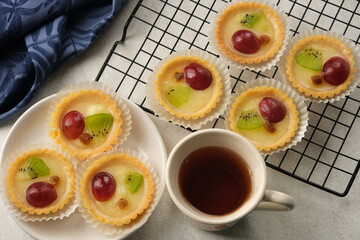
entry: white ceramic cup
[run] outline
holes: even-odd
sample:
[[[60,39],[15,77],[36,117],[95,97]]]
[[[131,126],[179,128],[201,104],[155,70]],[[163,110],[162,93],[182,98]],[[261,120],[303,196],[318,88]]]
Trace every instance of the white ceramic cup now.
[[[169,194],[176,205],[189,219],[195,226],[201,229],[215,231],[224,229],[230,227],[253,210],[264,210],[287,211],[294,209],[294,199],[287,194],[271,190],[266,190],[266,167],[264,159],[257,149],[245,138],[235,133],[222,129],[205,129],[190,134],[177,143],[170,153],[167,163],[166,170],[166,183]],[[225,215],[211,215],[203,212],[194,207],[183,195],[180,189],[178,180],[180,167],[183,161],[190,153],[199,148],[207,146],[218,146],[230,149],[234,151],[241,156],[248,166],[251,173],[251,177],[252,191],[250,196],[237,210]]]

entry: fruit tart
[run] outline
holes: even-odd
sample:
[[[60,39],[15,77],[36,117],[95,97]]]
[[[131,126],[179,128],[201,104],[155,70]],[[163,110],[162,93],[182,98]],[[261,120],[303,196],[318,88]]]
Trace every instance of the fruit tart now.
[[[261,2],[252,1],[248,2],[236,2],[228,5],[224,10],[220,12],[215,22],[214,29],[214,44],[218,49],[221,56],[229,60],[236,65],[245,64],[250,67],[260,63],[264,63],[275,58],[275,56],[284,50],[285,36],[285,29],[283,21],[277,11]]]
[[[292,99],[284,92],[272,86],[257,86],[248,89],[235,98],[232,104],[229,106],[227,119],[228,123],[228,128],[232,131],[242,135],[255,145],[260,152],[267,153],[279,149],[289,142],[294,137],[299,125],[299,113],[296,105]]]
[[[91,215],[97,222],[114,226],[120,226],[128,224],[138,218],[149,206],[152,201],[154,190],[154,181],[147,167],[135,157],[131,155],[123,153],[111,153],[100,157],[92,162],[82,175],[80,183],[80,197],[86,213]]]
[[[62,154],[54,150],[45,148],[38,148],[23,153],[14,160],[7,172],[6,181],[6,191],[11,202],[21,211],[33,215],[45,215],[61,211],[70,201],[74,197],[75,183],[75,172],[71,162]]]
[[[222,82],[218,71],[210,63],[205,60],[195,56],[178,56],[165,63],[158,71],[155,90],[157,99],[164,108],[171,114],[179,118],[190,119],[194,119],[203,117],[206,114],[210,113],[220,99],[222,92]]]
[[[345,45],[341,40],[329,35],[313,35],[302,38],[294,43],[286,59],[286,74],[291,84],[301,93],[312,100],[319,100],[330,99],[336,96],[348,88],[352,83],[355,71],[356,71],[354,57],[350,48]]]
[[[172,54],[163,60],[155,70],[151,76],[147,85],[147,99],[153,111],[161,117],[173,123],[194,129],[197,129],[207,122],[217,117],[225,110],[231,94],[230,87],[230,81],[227,66],[219,59],[206,52],[194,49],[177,52]]]
[[[62,148],[78,158],[82,160],[95,154],[110,150],[114,145],[119,143],[120,138],[126,138],[131,124],[130,115],[126,105],[114,99],[110,95],[99,89],[82,89],[65,94],[58,101],[55,108],[52,112],[50,126],[50,135]],[[124,118],[128,120],[124,124]]]

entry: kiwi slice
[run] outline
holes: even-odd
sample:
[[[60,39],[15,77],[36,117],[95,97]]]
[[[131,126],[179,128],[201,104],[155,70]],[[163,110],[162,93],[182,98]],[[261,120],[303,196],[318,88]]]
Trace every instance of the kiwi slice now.
[[[125,182],[127,185],[131,193],[133,193],[137,192],[141,185],[143,181],[143,177],[140,173],[134,172],[132,173],[131,173],[126,177]]]
[[[44,176],[48,175],[50,171],[48,167],[44,161],[40,158],[33,156],[32,156],[28,158],[24,164],[19,170],[19,172],[20,178],[25,180],[30,179],[35,179],[39,177],[40,176]]]
[[[240,23],[244,26],[250,29],[258,30],[263,32],[266,31],[267,31],[269,25],[267,20],[263,12],[261,11],[256,11],[258,12],[248,13],[247,13],[241,18]]]
[[[100,145],[104,143],[112,127],[114,119],[113,115],[112,115],[108,113],[97,113],[99,114],[94,114],[89,116],[84,119],[85,123],[85,131],[91,135],[91,140],[92,142],[93,140],[96,145]]]
[[[176,85],[168,88],[165,95],[169,103],[173,106],[177,108],[178,108],[184,104],[188,99],[190,95],[191,91],[190,87],[189,87],[182,85]]]
[[[309,47],[302,51],[296,54],[295,59],[297,63],[298,64],[303,67],[309,69],[317,71],[321,71],[322,69],[322,53],[318,50],[314,48]]]
[[[247,130],[251,130],[259,128],[263,126],[264,126],[264,121],[260,115],[255,109],[251,109],[240,113],[240,115],[237,122],[237,128],[240,129]]]

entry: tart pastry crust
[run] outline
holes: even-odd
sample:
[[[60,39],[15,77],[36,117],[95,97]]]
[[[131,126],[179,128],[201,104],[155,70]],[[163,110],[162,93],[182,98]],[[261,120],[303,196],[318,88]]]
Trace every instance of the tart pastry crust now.
[[[329,36],[318,35],[314,35],[302,39],[295,44],[290,51],[286,59],[286,74],[290,82],[299,92],[312,97],[316,99],[326,99],[331,98],[337,95],[348,88],[349,84],[350,85],[356,71],[354,57],[351,51],[344,43],[337,39],[333,37]],[[322,81],[321,85],[304,86],[304,83],[300,82],[298,78],[294,72],[294,65],[296,64],[295,57],[297,53],[312,45],[313,44],[324,46],[334,49],[337,53],[337,54],[346,59],[349,64],[350,68],[349,74],[346,80],[341,84],[336,86],[326,83],[326,81]],[[324,64],[327,59],[323,59]],[[304,69],[305,72],[310,70]]]
[[[72,155],[77,157],[78,159],[82,160],[96,154],[107,151],[111,149],[113,145],[117,144],[118,138],[122,133],[122,127],[123,121],[121,117],[122,112],[117,106],[116,102],[110,98],[111,97],[100,90],[87,89],[89,90],[79,90],[79,91],[70,93],[68,96],[61,99],[59,104],[56,107],[55,111],[52,115],[52,120],[50,124],[51,128],[49,135],[55,140],[55,142],[61,146],[61,148],[67,151]],[[74,140],[67,140],[61,129],[61,122],[63,117],[68,111],[73,110],[77,110],[71,108],[72,103],[83,100],[84,99],[88,99],[90,97],[99,100],[108,110],[112,114],[114,118],[112,128],[110,132],[107,137],[106,141],[101,145],[96,147],[83,145],[80,147],[70,142]]]
[[[75,172],[71,163],[64,156],[57,152],[53,150],[45,149],[38,148],[38,149],[31,150],[19,156],[15,160],[11,165],[7,173],[6,180],[6,190],[11,202],[13,202],[17,208],[19,208],[22,212],[26,212],[30,214],[35,214],[40,215],[45,214],[54,213],[60,210],[67,204],[68,204],[74,195],[75,187]],[[26,202],[26,198],[24,194],[17,191],[16,182],[15,178],[20,168],[30,156],[43,156],[51,160],[48,161],[56,161],[58,165],[62,168],[66,179],[60,179],[61,182],[64,183],[64,194],[60,195],[59,192],[56,200],[48,206],[40,208],[34,207]],[[28,186],[33,183],[41,180],[29,179],[28,182],[29,182]],[[49,176],[45,176],[46,180]],[[45,177],[39,177],[40,179]]]
[[[106,155],[94,161],[84,174],[80,183],[80,196],[83,202],[84,207],[86,208],[89,214],[93,216],[93,218],[102,223],[111,225],[116,226],[121,226],[129,223],[139,217],[149,206],[152,200],[154,192],[154,183],[152,178],[148,170],[141,162],[131,155],[119,153],[112,154]],[[116,216],[116,213],[114,212],[113,216],[108,216],[99,209],[98,208],[95,203],[96,201],[93,197],[90,184],[92,178],[96,173],[101,172],[103,166],[110,163],[117,165],[121,165],[130,166],[138,172],[143,176],[144,193],[135,209],[134,208],[131,212],[124,216]],[[121,181],[117,181],[117,189],[121,183],[122,185]],[[117,206],[113,206],[114,211],[120,208]]]
[[[249,140],[256,146],[259,151],[268,151],[275,150],[280,147],[284,146],[287,142],[291,141],[291,139],[295,134],[298,128],[299,120],[299,113],[295,104],[291,98],[289,98],[287,94],[273,87],[262,86],[260,87],[258,86],[253,88],[249,89],[236,98],[232,104],[229,113],[229,120],[230,130],[244,136]],[[266,129],[263,127],[253,130],[241,130],[237,128],[237,121],[239,117],[241,109],[240,110],[240,105],[247,102],[252,99],[257,98],[262,98],[265,97],[271,97],[275,98],[284,104],[287,112],[288,124],[287,129],[284,134],[280,134],[274,133],[275,134],[280,135],[272,141],[266,142],[262,142],[260,141],[267,137],[266,134],[272,135],[272,133],[268,133]],[[246,131],[251,131],[256,135],[259,140],[255,140],[245,135]],[[274,123],[275,128],[278,127],[278,123]]]
[[[179,56],[172,58],[167,62],[158,70],[157,77],[156,81],[154,82],[155,88],[156,97],[160,104],[162,106],[172,115],[176,116],[178,118],[182,118],[186,120],[192,119],[196,119],[201,118],[210,113],[216,106],[216,105],[220,100],[222,93],[222,86],[223,86],[220,74],[218,70],[212,64],[205,60],[201,58],[196,56],[191,56],[186,55],[182,56]],[[187,65],[191,63],[196,63],[200,65],[209,70],[212,76],[212,82],[209,88],[212,88],[211,96],[204,106],[199,109],[192,111],[182,111],[170,105],[165,96],[166,94],[162,88],[162,83],[169,81],[175,81],[174,76],[177,67],[181,65]],[[197,91],[205,91],[203,90],[193,90],[195,95]],[[174,73],[172,76],[168,76],[169,72]]]
[[[254,2],[239,2],[229,6],[228,8],[224,10],[217,20],[215,30],[215,39],[221,51],[225,53],[226,56],[234,61],[238,62],[242,64],[248,64],[264,62],[274,57],[278,52],[283,44],[285,37],[285,30],[283,24],[279,15],[272,9],[270,7],[260,3]],[[231,42],[231,39],[225,39],[224,29],[226,25],[230,22],[234,15],[243,12],[253,12],[261,10],[271,25],[273,30],[273,36],[274,36],[266,46],[266,50],[263,54],[259,55],[253,54],[245,54],[238,52],[229,48],[228,43]],[[248,29],[244,26],[240,26],[240,22],[239,25],[238,30],[243,29]]]

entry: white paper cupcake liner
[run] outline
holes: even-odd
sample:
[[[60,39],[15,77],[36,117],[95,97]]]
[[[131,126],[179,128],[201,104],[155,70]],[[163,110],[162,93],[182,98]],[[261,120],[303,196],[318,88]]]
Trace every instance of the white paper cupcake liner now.
[[[283,26],[285,30],[283,43],[276,55],[266,61],[258,63],[246,64],[248,63],[241,63],[232,59],[225,54],[220,48],[217,43],[215,36],[216,24],[220,15],[222,14],[225,9],[234,4],[241,2],[245,2],[248,0],[235,0],[230,3],[224,3],[219,9],[217,14],[215,18],[211,23],[210,31],[208,34],[209,41],[211,46],[226,64],[237,69],[241,70],[245,68],[255,71],[264,71],[269,69],[277,64],[286,49],[287,45],[291,35],[287,17],[283,11],[277,6],[273,3],[265,0],[253,0],[252,2],[260,3],[268,6],[275,11],[280,18],[283,23]]]
[[[299,112],[299,117],[298,115],[299,121],[298,128],[295,133],[291,140],[284,145],[279,147],[279,148],[268,151],[261,151],[261,154],[266,155],[271,155],[278,152],[283,151],[296,145],[305,135],[307,129],[309,117],[308,116],[307,106],[305,103],[304,98],[286,84],[283,83],[283,82],[271,79],[259,78],[260,79],[252,80],[245,84],[240,85],[240,86],[233,95],[231,102],[228,106],[225,117],[225,125],[226,129],[231,131],[230,126],[229,120],[229,116],[232,105],[236,98],[249,89],[259,86],[273,87],[287,94],[294,102],[297,107],[297,111]]]
[[[78,206],[78,200],[75,193],[69,202],[61,209],[53,213],[37,215],[38,214],[30,214],[26,212],[22,212],[19,208],[17,208],[13,202],[11,202],[7,192],[5,184],[8,170],[15,159],[24,153],[36,149],[46,149],[53,150],[64,156],[72,165],[74,169],[74,172],[76,172],[77,166],[76,167],[77,162],[76,159],[66,152],[62,151],[58,146],[48,143],[40,143],[26,146],[19,149],[12,153],[4,160],[3,167],[1,171],[2,180],[0,183],[0,195],[6,208],[7,208],[10,214],[18,219],[26,222],[29,221],[33,222],[40,221],[45,221],[61,219],[68,217],[75,211]]]
[[[289,82],[286,72],[286,59],[293,46],[299,41],[307,37],[317,35],[330,36],[339,40],[347,46],[352,52],[354,59],[355,63],[354,67],[356,68],[360,63],[360,48],[354,44],[354,43],[344,36],[338,33],[329,31],[325,31],[316,29],[317,30],[308,30],[301,33],[289,40],[288,46],[284,53],[279,62],[279,72],[284,76],[284,82],[288,83],[290,86],[292,88],[305,98],[307,101],[319,103],[325,103],[329,102],[332,103],[338,101],[351,94],[359,83],[360,81],[360,69],[356,69],[355,73],[350,85],[343,91],[333,97],[324,99],[320,98],[315,98],[311,96],[308,96],[302,93]]]
[[[81,82],[76,84],[70,85],[62,89],[56,94],[51,103],[49,107],[47,118],[49,124],[49,130],[53,128],[50,125],[50,123],[52,120],[52,115],[55,111],[57,105],[61,100],[63,98],[67,96],[72,92],[76,92],[82,90],[86,90],[90,89],[95,90],[100,90],[106,94],[110,96],[110,98],[116,102],[117,106],[121,111],[121,118],[123,121],[121,127],[122,131],[117,140],[117,144],[113,145],[113,147],[120,145],[125,142],[130,134],[131,129],[132,125],[132,121],[130,111],[126,104],[118,94],[111,89],[106,85],[100,82],[92,81]]]
[[[214,119],[220,116],[226,109],[227,103],[229,102],[231,95],[230,81],[230,77],[227,65],[223,63],[220,59],[204,51],[196,49],[191,49],[173,53],[166,58],[162,60],[159,64],[154,70],[150,77],[146,86],[146,97],[150,107],[154,112],[154,113],[160,117],[177,125],[196,130],[201,128],[201,126]],[[156,76],[158,71],[162,66],[165,63],[170,59],[179,56],[183,56],[185,55],[192,56],[196,56],[201,58],[207,61],[213,65],[219,71],[223,86],[222,87],[222,94],[219,101],[214,109],[212,109],[210,113],[201,118],[195,119],[191,119],[187,120],[183,118],[179,118],[171,114],[161,105],[156,97],[155,90],[155,86]]]
[[[117,148],[105,153],[99,155],[90,159],[83,163],[79,170],[77,174],[77,179],[76,194],[79,201],[79,207],[78,209],[84,219],[86,223],[90,224],[93,228],[107,236],[119,235],[124,238],[145,224],[152,213],[155,209],[161,197],[160,186],[160,180],[155,170],[151,165],[149,161],[145,156],[138,152],[129,149]],[[93,217],[84,206],[80,194],[80,182],[83,175],[86,171],[89,166],[97,159],[103,156],[114,153],[127,154],[134,157],[138,160],[143,163],[150,173],[154,183],[154,190],[153,197],[152,201],[147,209],[139,216],[134,220],[127,224],[120,226],[114,226],[102,223],[93,218]]]

